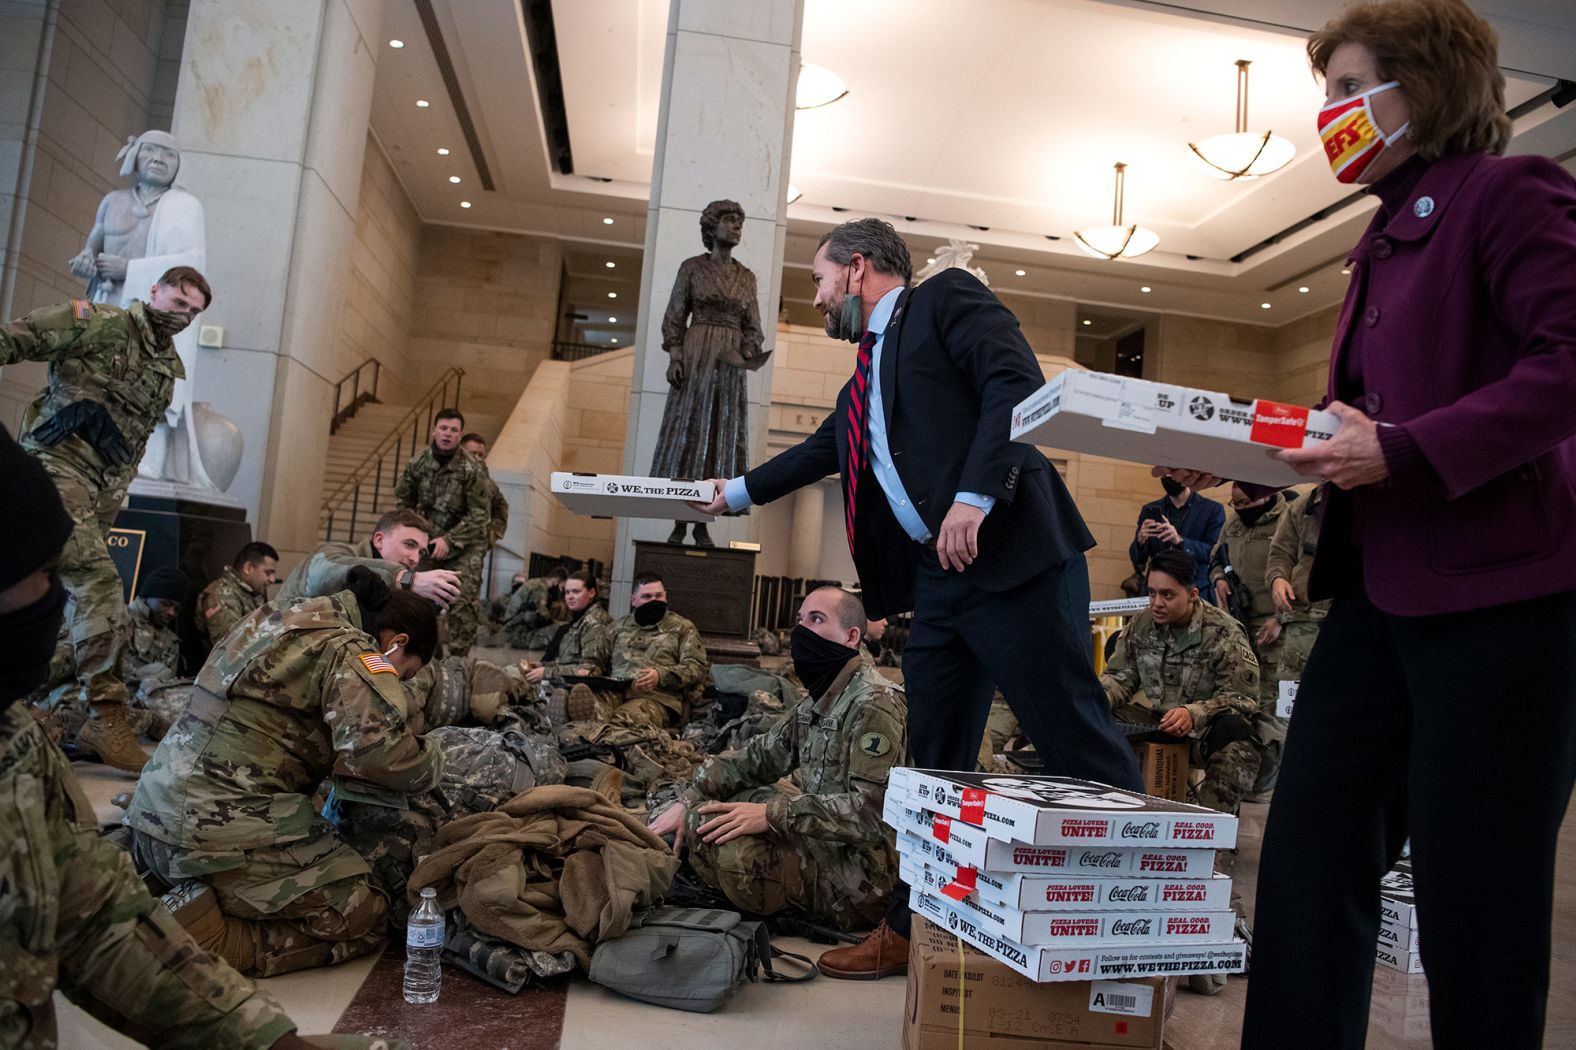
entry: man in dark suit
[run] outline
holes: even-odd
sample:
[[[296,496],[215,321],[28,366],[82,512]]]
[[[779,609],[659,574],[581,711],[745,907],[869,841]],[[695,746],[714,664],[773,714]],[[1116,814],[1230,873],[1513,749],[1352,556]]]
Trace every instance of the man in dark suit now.
[[[1134,754],[1118,734],[1092,667],[1087,611],[1090,594],[1084,552],[1094,543],[1058,473],[1034,447],[1009,441],[1012,409],[1045,381],[1013,315],[972,274],[948,268],[913,290],[908,249],[891,225],[873,218],[844,223],[823,237],[811,268],[828,334],[860,345],[852,378],[839,393],[834,411],[807,440],[738,478],[717,481],[720,495],[707,509],[717,513],[772,501],[827,476],[842,472],[848,537],[870,619],[913,610],[912,629],[903,659],[912,761],[921,768],[972,770],[995,688],[1000,689],[1050,772],[1136,789],[1141,781]],[[858,946],[827,952],[821,969],[832,976],[877,977],[907,969],[907,888],[900,888],[887,921]]]

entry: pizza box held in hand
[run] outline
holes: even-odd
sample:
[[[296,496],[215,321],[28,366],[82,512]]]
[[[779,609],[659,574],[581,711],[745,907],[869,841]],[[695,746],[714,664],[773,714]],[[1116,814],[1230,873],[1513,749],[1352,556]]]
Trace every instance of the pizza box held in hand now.
[[[710,503],[716,496],[716,485],[707,481],[554,471],[550,479],[550,490],[571,512],[594,517],[652,518],[677,521],[712,522],[715,516],[696,511],[689,502]]]

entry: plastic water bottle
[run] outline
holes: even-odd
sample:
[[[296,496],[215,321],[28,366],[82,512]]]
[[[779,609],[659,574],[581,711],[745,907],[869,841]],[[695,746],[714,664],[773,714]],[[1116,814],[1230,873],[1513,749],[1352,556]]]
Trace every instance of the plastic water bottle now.
[[[407,927],[407,959],[404,970],[403,991],[405,1002],[413,1004],[426,1004],[434,1002],[439,998],[441,979],[440,955],[445,941],[445,918],[437,903],[435,888],[428,887],[421,890],[421,902],[410,914]]]

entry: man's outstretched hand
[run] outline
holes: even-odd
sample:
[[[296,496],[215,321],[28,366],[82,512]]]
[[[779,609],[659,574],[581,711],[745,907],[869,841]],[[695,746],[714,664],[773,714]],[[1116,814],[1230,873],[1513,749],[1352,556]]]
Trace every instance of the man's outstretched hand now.
[[[727,479],[714,478],[707,481],[715,487],[715,497],[711,502],[707,503],[688,501],[689,506],[701,512],[716,515],[726,514],[729,510],[725,493],[725,487]]]

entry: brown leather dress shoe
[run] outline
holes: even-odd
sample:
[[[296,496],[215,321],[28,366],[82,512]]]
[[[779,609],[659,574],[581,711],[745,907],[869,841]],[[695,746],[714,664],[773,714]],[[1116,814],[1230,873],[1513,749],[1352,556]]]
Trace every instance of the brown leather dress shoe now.
[[[829,950],[820,956],[818,963],[821,973],[832,978],[856,980],[873,980],[892,975],[907,974],[910,941],[896,932],[884,921],[858,944]]]

